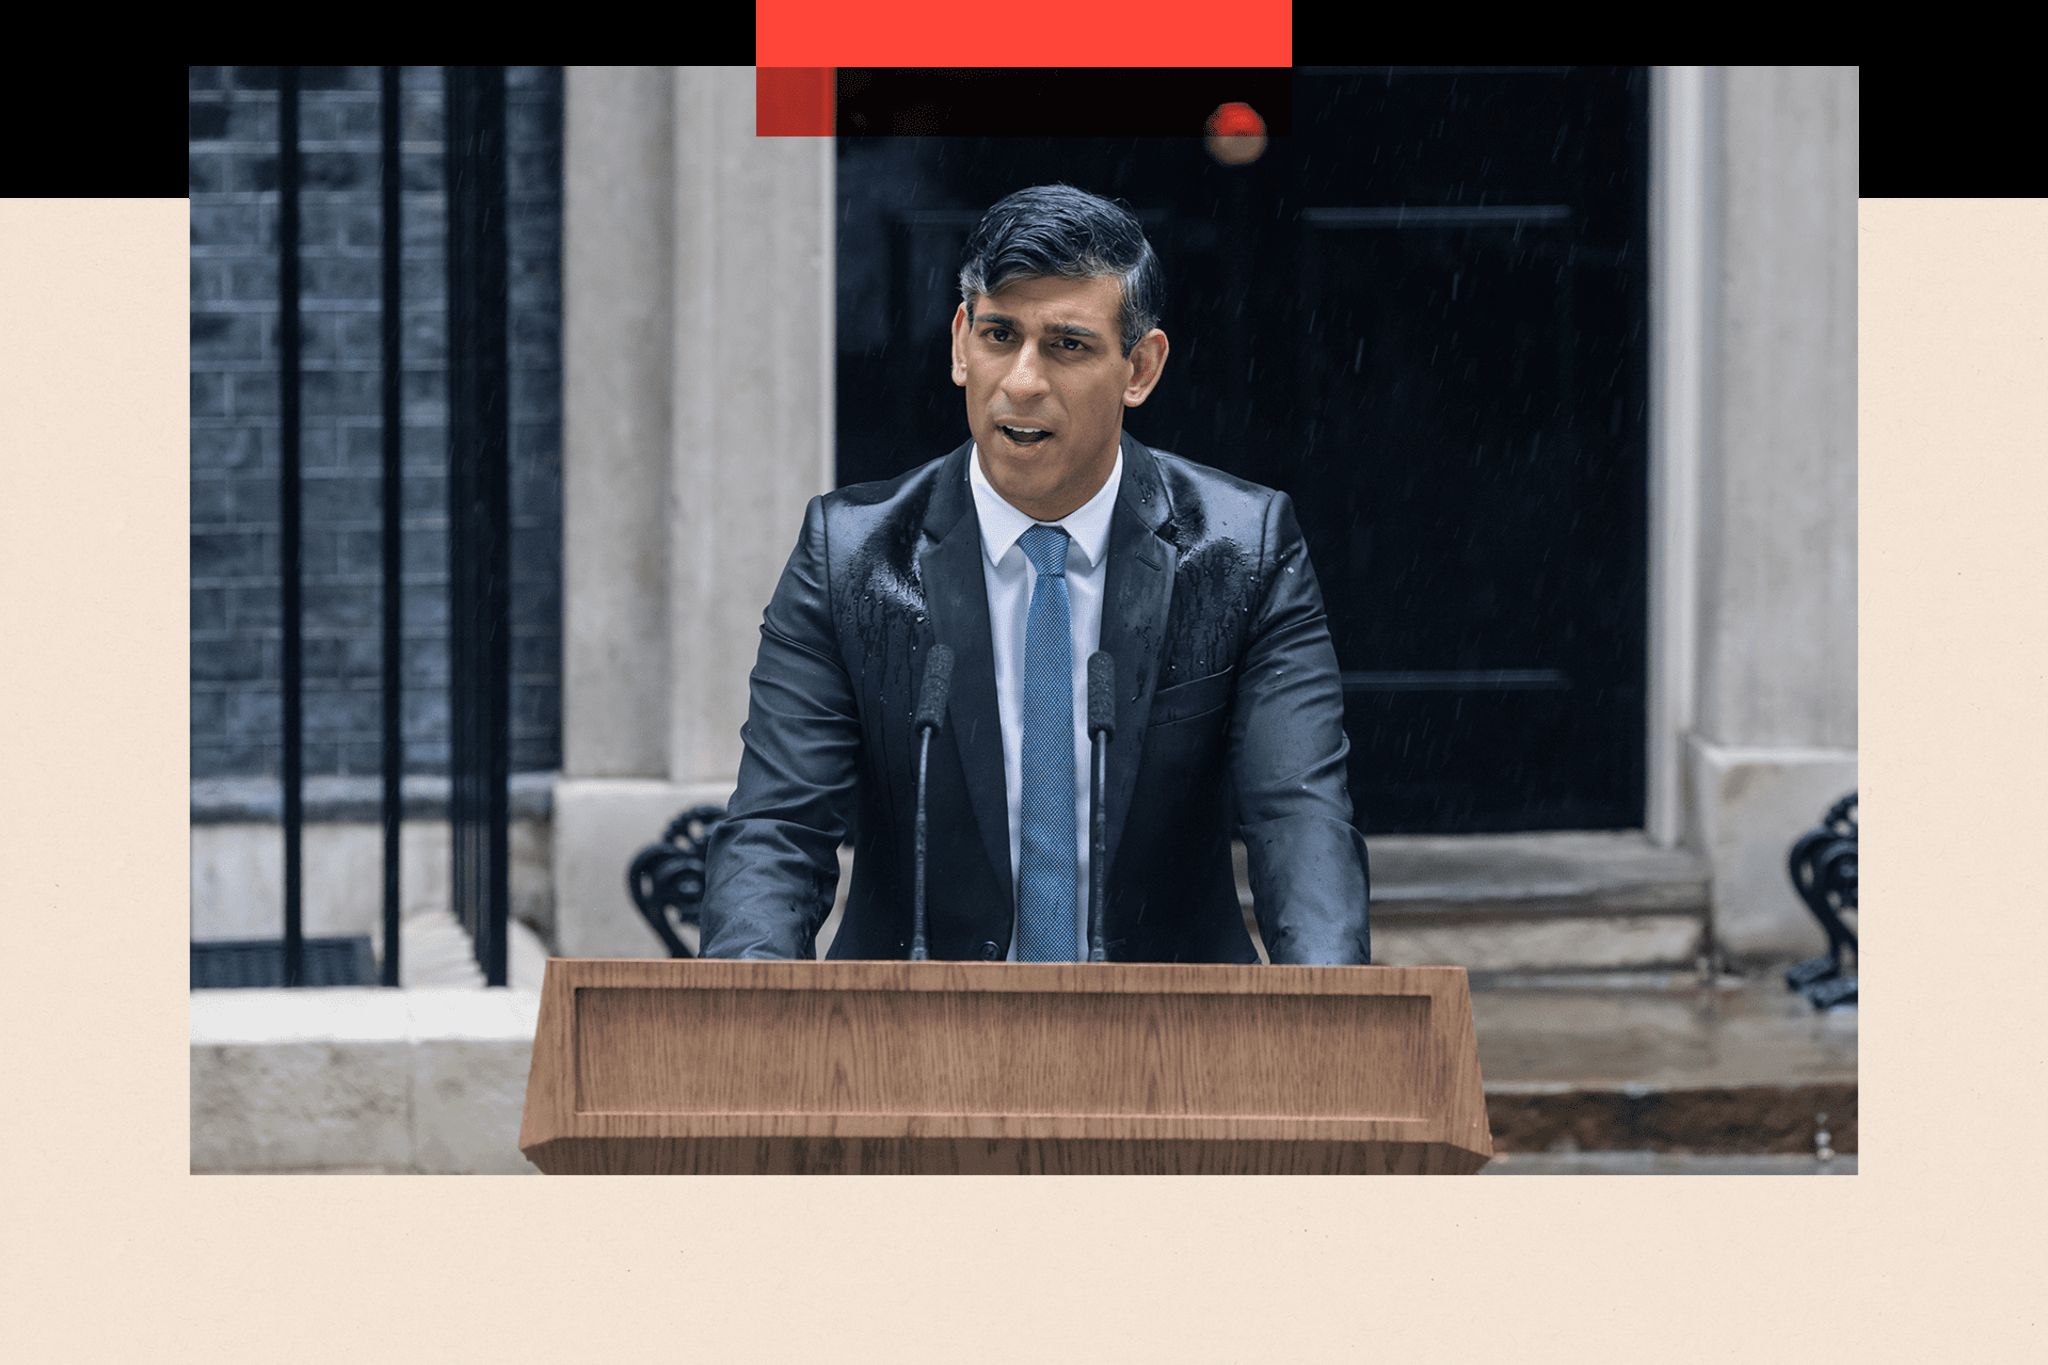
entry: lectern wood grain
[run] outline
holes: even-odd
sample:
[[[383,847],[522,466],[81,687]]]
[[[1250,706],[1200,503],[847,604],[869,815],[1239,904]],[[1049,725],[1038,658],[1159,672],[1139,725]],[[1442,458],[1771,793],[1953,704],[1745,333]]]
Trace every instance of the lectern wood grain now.
[[[544,1172],[913,1172],[1442,1172],[1475,1170],[1492,1156],[1463,969],[1137,964],[549,960],[520,1145]]]

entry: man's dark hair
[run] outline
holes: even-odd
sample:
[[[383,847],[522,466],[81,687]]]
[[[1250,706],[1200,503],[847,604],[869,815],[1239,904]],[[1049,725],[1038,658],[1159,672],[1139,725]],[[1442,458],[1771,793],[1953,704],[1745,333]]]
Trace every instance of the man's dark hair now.
[[[1163,304],[1163,279],[1159,261],[1136,218],[1123,206],[1063,183],[1019,189],[987,210],[968,240],[959,277],[960,290],[971,322],[976,294],[992,295],[1019,279],[1048,276],[1070,278],[1117,277],[1121,283],[1120,340],[1124,355],[1158,323]]]

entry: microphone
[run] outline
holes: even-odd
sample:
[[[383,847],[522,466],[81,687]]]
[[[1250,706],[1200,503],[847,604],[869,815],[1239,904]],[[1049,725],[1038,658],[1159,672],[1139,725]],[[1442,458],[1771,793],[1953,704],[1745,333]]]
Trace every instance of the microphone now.
[[[949,695],[954,656],[951,647],[942,644],[933,646],[927,661],[923,685],[913,724],[921,731],[935,730],[941,727]]]
[[[1088,660],[1088,703],[1089,711],[1088,730],[1091,738],[1100,735],[1113,737],[1115,722],[1115,668],[1113,658],[1105,651],[1098,651]]]
[[[949,693],[955,655],[949,646],[935,645],[928,656],[919,702],[913,719],[918,745],[915,821],[913,922],[910,961],[928,960],[927,933],[926,871],[928,833],[926,800],[928,755],[931,736],[941,727]]]
[[[1112,656],[1100,650],[1088,659],[1088,731],[1091,742],[1091,842],[1089,904],[1089,962],[1106,962],[1103,901],[1106,875],[1106,810],[1105,801],[1107,742],[1113,735],[1115,723],[1115,668]]]

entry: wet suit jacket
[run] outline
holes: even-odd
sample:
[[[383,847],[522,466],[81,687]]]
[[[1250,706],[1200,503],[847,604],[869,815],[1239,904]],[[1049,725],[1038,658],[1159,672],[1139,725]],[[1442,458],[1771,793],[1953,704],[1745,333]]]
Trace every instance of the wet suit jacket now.
[[[809,958],[836,891],[839,845],[851,834],[855,856],[845,912],[830,958],[907,958],[911,934],[916,747],[912,721],[930,648],[943,642],[956,653],[949,707],[928,759],[928,948],[933,959],[1005,958],[1014,914],[1004,773],[979,527],[965,470],[972,442],[892,480],[856,485],[811,499],[798,541],[765,613],[735,796],[710,840],[700,949],[706,957]],[[1100,640],[1116,662],[1116,728],[1107,753],[1105,939],[1110,960],[1257,962],[1239,905],[1229,843],[1234,831],[1245,841],[1257,924],[1273,962],[1369,962],[1367,850],[1351,821],[1340,679],[1319,588],[1288,496],[1146,446],[1123,434],[1124,473],[1112,516]]]

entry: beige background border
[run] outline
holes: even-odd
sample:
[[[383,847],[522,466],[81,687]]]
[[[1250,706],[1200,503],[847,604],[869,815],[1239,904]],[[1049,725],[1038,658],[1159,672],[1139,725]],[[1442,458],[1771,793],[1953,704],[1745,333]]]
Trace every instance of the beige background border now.
[[[1861,214],[1864,820],[1872,830],[1861,1172],[1851,1179],[1740,1178],[886,1180],[197,1177],[187,1174],[187,205],[182,201],[0,201],[0,884],[8,913],[0,1166],[6,1173],[0,1352],[18,1360],[593,1360],[597,1341],[632,1359],[1294,1360],[1420,1349],[1439,1359],[1728,1361],[1910,1356],[2013,1360],[2039,1350],[2043,1081],[2032,1008],[2047,953],[2029,852],[2040,843],[2048,650],[2040,632],[2048,441],[2048,207],[2041,201],[1866,201]]]

